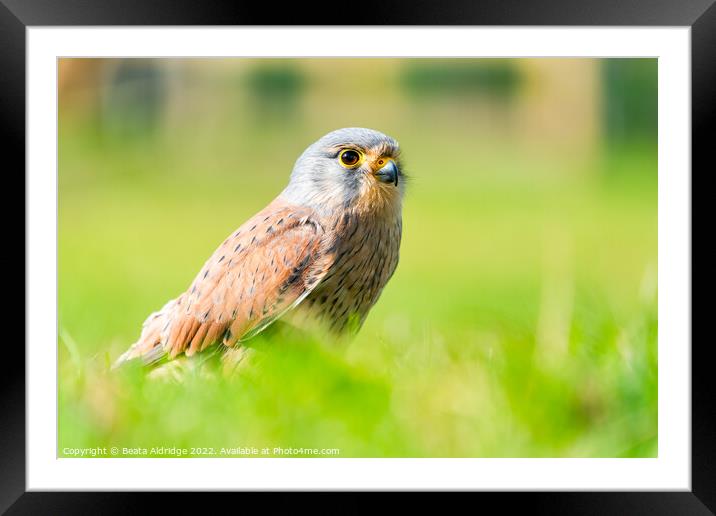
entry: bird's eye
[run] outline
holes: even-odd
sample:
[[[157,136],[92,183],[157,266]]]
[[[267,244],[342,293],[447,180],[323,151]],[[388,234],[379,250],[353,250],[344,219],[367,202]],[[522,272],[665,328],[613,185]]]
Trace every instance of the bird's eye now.
[[[344,150],[340,155],[340,161],[343,166],[349,168],[353,168],[357,166],[360,162],[362,158],[361,154],[357,151],[349,149],[350,150]]]

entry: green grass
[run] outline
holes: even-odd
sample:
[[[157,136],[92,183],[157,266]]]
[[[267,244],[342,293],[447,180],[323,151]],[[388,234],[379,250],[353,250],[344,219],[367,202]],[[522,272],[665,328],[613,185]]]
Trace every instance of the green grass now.
[[[657,454],[657,295],[656,150],[638,146],[579,163],[549,155],[537,157],[487,142],[471,145],[455,137],[429,145],[416,130],[397,128],[412,177],[404,209],[404,236],[399,267],[356,340],[342,346],[318,339],[266,335],[251,343],[256,352],[235,376],[223,376],[212,362],[180,383],[151,380],[136,366],[112,374],[107,367],[137,337],[144,317],[186,288],[206,258],[231,231],[270,200],[284,186],[291,164],[306,142],[294,135],[314,134],[296,129],[290,145],[272,152],[265,142],[288,137],[275,130],[233,140],[229,129],[211,143],[185,135],[146,144],[96,141],[92,127],[65,125],[60,144],[59,253],[59,453],[66,447],[210,447],[219,455],[221,447],[339,448],[341,457],[651,457]]]

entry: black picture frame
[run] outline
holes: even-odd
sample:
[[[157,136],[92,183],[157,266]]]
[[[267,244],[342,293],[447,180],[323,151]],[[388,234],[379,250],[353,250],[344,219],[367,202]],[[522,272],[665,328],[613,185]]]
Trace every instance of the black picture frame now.
[[[424,25],[687,26],[691,27],[692,117],[692,186],[694,176],[706,176],[715,169],[710,159],[716,136],[716,6],[713,0],[562,0],[531,2],[512,0],[401,3],[396,1],[362,3],[359,18],[342,19],[346,12],[298,3],[284,5],[247,2],[192,2],[185,0],[0,0],[0,145],[4,150],[6,176],[24,177],[25,157],[26,28],[33,26],[134,25],[273,25],[294,24],[317,25]],[[498,503],[501,511],[517,509],[544,514],[716,514],[716,412],[711,377],[712,362],[707,359],[710,342],[692,338],[692,342],[672,343],[692,347],[692,490],[688,492],[662,492],[476,493],[480,501]],[[0,377],[2,420],[0,427],[0,512],[11,514],[123,514],[149,507],[150,497],[159,496],[164,511],[186,513],[197,501],[207,509],[205,496],[240,499],[244,508],[248,507],[247,493],[164,493],[157,495],[130,493],[26,492],[25,389],[25,348],[6,341],[2,356],[5,367]],[[359,509],[360,501],[348,507]],[[16,319],[12,325],[22,327]]]

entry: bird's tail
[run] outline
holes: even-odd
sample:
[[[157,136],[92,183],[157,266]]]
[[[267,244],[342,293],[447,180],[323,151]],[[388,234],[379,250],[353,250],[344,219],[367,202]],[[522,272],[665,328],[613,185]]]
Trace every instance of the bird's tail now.
[[[143,324],[141,334],[138,340],[124,353],[116,360],[112,367],[113,370],[126,362],[140,357],[145,364],[150,364],[158,361],[166,354],[163,343],[166,339],[173,317],[173,313],[177,303],[177,298],[165,304],[161,310],[153,313],[147,318]]]

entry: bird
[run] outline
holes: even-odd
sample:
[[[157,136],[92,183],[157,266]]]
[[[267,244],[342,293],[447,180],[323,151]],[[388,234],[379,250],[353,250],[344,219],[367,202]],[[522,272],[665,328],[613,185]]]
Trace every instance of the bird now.
[[[207,349],[235,350],[276,321],[298,316],[297,320],[311,321],[338,337],[356,334],[398,266],[402,229],[402,206],[406,177],[402,170],[399,144],[395,139],[376,130],[364,128],[343,128],[328,133],[306,148],[295,163],[286,186],[278,196],[226,238],[206,262],[186,291],[168,302],[144,321],[138,340],[116,360],[114,367],[139,358],[146,364],[172,360],[182,355],[190,357]]]

